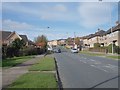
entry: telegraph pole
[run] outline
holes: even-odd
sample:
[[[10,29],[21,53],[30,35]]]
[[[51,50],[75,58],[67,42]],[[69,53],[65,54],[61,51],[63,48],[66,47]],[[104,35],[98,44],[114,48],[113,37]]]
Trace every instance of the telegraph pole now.
[[[113,37],[112,39],[113,35],[112,24],[112,11],[111,6],[109,12],[110,10],[110,23],[111,29],[110,27],[111,33],[111,38],[112,50],[112,54],[114,54],[114,50],[113,41]]]

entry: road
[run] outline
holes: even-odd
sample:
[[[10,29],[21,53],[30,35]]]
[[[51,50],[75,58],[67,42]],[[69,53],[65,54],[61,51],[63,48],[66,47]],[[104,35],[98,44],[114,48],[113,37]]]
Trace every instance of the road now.
[[[64,88],[118,88],[118,61],[102,57],[93,56],[89,56],[84,54],[80,54],[72,53],[68,50],[61,48],[62,49],[62,53],[55,53],[54,55],[56,59],[58,67],[58,69],[60,77],[63,87]]]

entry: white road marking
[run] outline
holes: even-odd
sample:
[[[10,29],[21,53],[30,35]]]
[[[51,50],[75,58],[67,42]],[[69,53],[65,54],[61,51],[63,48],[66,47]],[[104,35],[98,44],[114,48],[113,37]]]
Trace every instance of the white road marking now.
[[[95,61],[96,60],[90,59],[91,61]]]
[[[94,65],[89,65],[96,68],[105,72],[109,72],[106,70],[101,68]]]
[[[108,71],[104,69],[100,69],[106,72],[108,72]]]
[[[89,66],[96,67],[95,65],[91,65]]]
[[[101,64],[101,62],[95,62],[95,64]]]
[[[117,68],[119,67],[114,65],[108,64],[105,66],[103,67],[105,67],[113,69],[113,68]]]
[[[114,65],[109,64],[108,63],[109,66],[114,67],[119,67]]]
[[[93,64],[101,64],[101,62],[91,59],[89,60],[95,63]]]
[[[83,63],[86,63],[84,60]]]

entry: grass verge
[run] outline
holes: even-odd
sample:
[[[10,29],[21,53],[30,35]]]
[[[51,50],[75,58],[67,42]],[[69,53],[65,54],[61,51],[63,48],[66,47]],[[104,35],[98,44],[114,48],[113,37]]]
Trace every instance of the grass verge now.
[[[103,56],[107,58],[116,59],[120,59],[120,56],[107,55],[102,53],[96,53],[85,51],[81,51],[78,53],[85,54],[92,56]]]
[[[34,65],[29,68],[30,71],[54,71],[55,69],[55,63],[54,58],[46,56],[46,57],[43,58],[39,61],[40,62]]]
[[[105,57],[116,59],[120,59],[120,56],[107,56]]]
[[[31,59],[32,58],[34,58],[34,56],[21,56],[23,57],[18,57],[10,58],[0,61],[0,67],[5,67],[6,68],[15,66],[24,62]]]
[[[52,71],[54,70],[55,72],[55,63],[54,58],[46,56],[46,57],[40,59],[38,64],[32,65],[29,70],[33,70],[34,72],[29,71],[29,72],[25,74],[20,77],[5,90],[17,89],[20,88],[18,89],[26,88],[31,90],[35,89],[40,90],[49,88],[47,89],[51,90],[49,89],[53,90],[52,89],[58,90],[58,84],[56,78],[55,73],[49,72],[49,70]],[[41,70],[41,72],[37,72],[40,70]],[[47,72],[42,72],[42,71],[46,71]]]
[[[29,73],[25,74],[18,79],[12,84],[8,87],[11,88],[31,88],[31,89],[35,88],[39,90],[41,88],[56,88],[56,90],[57,90],[57,86],[58,88],[57,83],[55,77],[56,76],[52,73],[47,73],[35,72],[33,73]]]
[[[104,56],[106,54],[98,53],[93,53],[86,51],[80,51],[81,54],[86,54],[92,56]]]

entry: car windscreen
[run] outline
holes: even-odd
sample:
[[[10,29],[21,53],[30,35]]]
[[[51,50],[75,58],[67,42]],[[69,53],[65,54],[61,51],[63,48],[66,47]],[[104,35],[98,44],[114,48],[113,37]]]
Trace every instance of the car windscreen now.
[[[78,49],[74,49],[72,50],[76,50]]]

